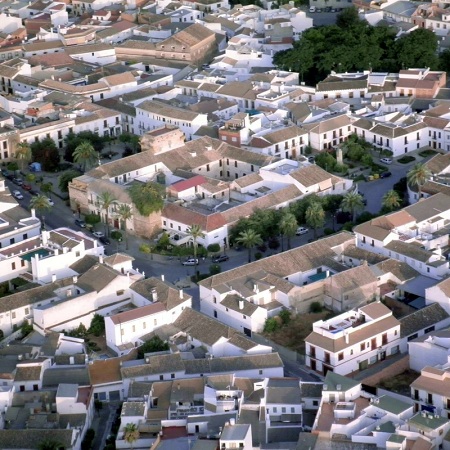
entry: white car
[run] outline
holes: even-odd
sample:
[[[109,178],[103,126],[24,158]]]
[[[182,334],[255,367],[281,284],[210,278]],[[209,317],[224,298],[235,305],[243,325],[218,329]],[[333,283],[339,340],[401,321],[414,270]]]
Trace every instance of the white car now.
[[[22,200],[24,198],[21,192],[17,190],[13,191],[13,196],[17,199]]]
[[[191,258],[189,259],[188,259],[182,263],[185,266],[191,266],[198,265],[198,259]]]
[[[305,234],[309,232],[309,229],[308,229],[304,227],[299,227],[298,229],[297,227],[296,235],[299,236]]]
[[[93,232],[93,235],[98,238],[103,237],[104,235],[104,233],[100,231],[97,231]]]
[[[316,12],[316,8],[315,6],[311,6],[309,9],[309,12],[312,13]]]
[[[54,206],[54,204],[55,204],[53,200],[47,197],[48,203],[51,205],[49,206]]]
[[[380,161],[381,163],[388,164],[388,165],[392,164],[392,159],[390,158],[381,158]]]

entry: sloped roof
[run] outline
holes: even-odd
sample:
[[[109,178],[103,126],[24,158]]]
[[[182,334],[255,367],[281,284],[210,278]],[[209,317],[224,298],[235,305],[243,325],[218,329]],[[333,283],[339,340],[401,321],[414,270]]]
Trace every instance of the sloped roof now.
[[[404,338],[409,336],[423,329],[425,329],[437,323],[450,317],[448,313],[437,303],[433,303],[400,319],[401,327],[401,337]]]

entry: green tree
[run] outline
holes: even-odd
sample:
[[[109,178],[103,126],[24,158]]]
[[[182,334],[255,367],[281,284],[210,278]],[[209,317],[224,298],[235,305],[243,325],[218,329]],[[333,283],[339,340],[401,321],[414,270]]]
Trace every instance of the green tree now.
[[[252,248],[263,243],[261,236],[254,231],[254,230],[250,228],[241,232],[236,240],[240,244],[241,244],[248,249],[248,262],[251,262],[251,252]]]
[[[410,187],[417,187],[418,191],[418,198],[420,199],[422,196],[422,188],[425,183],[430,179],[431,175],[431,171],[424,164],[418,163],[408,172],[407,177],[407,181]]]
[[[395,43],[395,49],[397,56],[398,62],[401,66],[406,68],[417,67],[428,67],[435,71],[438,68],[439,62],[437,55],[437,37],[432,30],[424,28],[420,28],[410,33],[402,35]]]
[[[139,359],[144,359],[145,354],[158,352],[165,351],[169,350],[169,344],[163,341],[159,336],[155,335],[138,348],[138,352],[137,357]]]
[[[96,225],[101,222],[101,218],[98,214],[92,213],[90,214],[85,215],[84,220],[86,223],[87,224],[95,228],[95,224]]]
[[[291,247],[291,239],[295,234],[298,227],[297,221],[295,215],[287,210],[283,212],[280,224],[280,228],[282,235],[287,237],[287,246],[289,250]]]
[[[62,192],[67,193],[68,191],[68,186],[71,181],[75,178],[81,175],[80,174],[79,172],[75,170],[68,170],[60,175],[58,181],[58,186],[61,191]]]
[[[151,259],[153,259],[152,256],[152,249],[150,245],[146,244],[141,244],[139,247],[139,251],[143,253],[144,254],[151,255]]]
[[[199,238],[204,238],[205,236],[200,225],[196,224],[194,224],[187,230],[187,234],[191,237],[193,244],[194,255],[194,259],[198,258],[197,257],[198,241]]]
[[[385,195],[383,196],[382,203],[383,207],[388,211],[392,211],[399,208],[401,205],[401,199],[397,191],[396,191],[392,189],[392,190],[387,191]]]
[[[102,335],[105,331],[105,321],[103,316],[99,314],[95,314],[93,317],[88,331],[98,337],[98,336]]]
[[[121,229],[124,231],[126,247],[126,250],[128,250],[128,233],[127,222],[132,219],[133,215],[131,206],[127,204],[120,204],[117,209],[116,213],[120,220],[121,225]]]
[[[105,211],[105,213],[106,235],[109,236],[109,213],[110,209],[117,201],[115,197],[109,192],[108,191],[104,191],[98,196],[98,200],[100,204],[101,209]]]
[[[31,161],[32,155],[31,148],[29,144],[25,141],[21,142],[16,145],[15,154],[15,158],[19,161],[20,161],[21,170],[23,171],[26,163]]]
[[[137,182],[133,184],[128,188],[128,192],[134,205],[142,216],[148,217],[153,212],[161,211],[164,205],[163,194],[164,196],[164,186],[150,181],[149,182],[143,183]]]
[[[31,144],[30,149],[31,147],[32,157],[33,161],[39,162],[43,170],[52,172],[57,170],[60,161],[60,157],[59,152],[56,146],[54,141],[50,138],[45,138],[41,141],[35,142]]]
[[[136,135],[128,133],[124,132],[126,133],[122,133],[119,137],[119,140],[123,143],[127,143],[131,145],[133,152],[137,152],[136,151],[139,145],[140,139],[140,137]]]
[[[139,439],[140,435],[139,431],[137,427],[134,423],[129,423],[125,426],[124,433],[124,439],[129,445],[130,443],[130,448],[133,448],[133,444]]]
[[[51,194],[53,189],[53,184],[50,182],[46,182],[41,184],[41,191],[50,198],[51,198]]]
[[[320,203],[314,201],[307,209],[305,215],[305,220],[308,226],[314,229],[314,239],[318,238],[317,237],[317,229],[323,227],[325,223],[325,213]]]
[[[32,173],[28,173],[25,178],[28,183],[33,184],[36,180],[36,175]]]
[[[278,320],[275,318],[274,317],[266,319],[263,330],[266,333],[272,333],[276,331],[280,328],[280,324]]]
[[[66,136],[65,141],[65,160],[69,162],[74,162],[73,154],[78,146],[83,142],[89,142],[94,148],[97,153],[101,152],[107,139],[97,134],[90,131],[83,131],[77,134],[70,133]]]
[[[119,244],[122,240],[122,234],[120,231],[116,230],[115,230],[111,232],[111,238],[115,240],[117,244],[117,252],[119,249]]]
[[[330,153],[328,152],[324,152],[319,154],[315,157],[315,163],[320,167],[329,172],[333,172],[336,166],[337,162],[336,158]]]
[[[38,195],[38,196],[33,197],[30,202],[30,208],[34,209],[39,212],[41,213],[42,227],[45,227],[45,221],[44,212],[50,210],[51,206],[49,200],[46,196],[42,195]]]
[[[352,221],[355,222],[356,218],[356,212],[364,210],[364,205],[362,196],[355,191],[345,194],[341,204],[342,211],[350,213],[352,216]]]
[[[99,154],[92,145],[89,141],[82,141],[76,148],[73,154],[73,160],[77,163],[82,164],[84,173],[88,168],[94,166],[98,162],[99,158]]]

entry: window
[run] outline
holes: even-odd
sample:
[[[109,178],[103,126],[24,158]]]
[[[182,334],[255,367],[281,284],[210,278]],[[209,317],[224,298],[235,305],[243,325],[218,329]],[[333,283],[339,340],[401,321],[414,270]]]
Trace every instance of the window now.
[[[344,353],[342,352],[341,351],[338,355],[338,360],[341,361],[344,359]]]
[[[16,264],[17,263],[13,262],[11,264],[11,269],[14,270],[16,269]]]
[[[383,333],[382,336],[382,345],[386,345],[388,342],[387,333]]]
[[[360,350],[363,351],[365,350],[365,343],[361,343],[360,346]]]
[[[175,374],[173,372],[171,375],[171,379],[174,379],[175,378]]]
[[[318,400],[313,400],[312,404],[314,405],[312,406],[319,406],[319,404]]]
[[[259,369],[259,375],[263,375],[263,370],[261,369]]]
[[[123,295],[125,291],[123,289],[121,290],[116,291],[116,295],[119,296]]]
[[[164,376],[162,375],[161,374],[159,378],[161,382],[162,381],[164,380]]]
[[[276,413],[277,413],[277,407],[273,407],[273,412]]]
[[[16,317],[16,312],[12,312],[11,317],[13,319],[17,318]]]
[[[124,334],[124,330],[122,328],[121,330],[121,336],[125,335]]]
[[[25,315],[28,315],[29,313],[29,308],[25,308]]]
[[[157,319],[154,319],[154,326],[157,326]]]
[[[243,314],[243,319],[246,320],[246,316],[244,315]]]
[[[424,331],[425,334],[435,330],[435,326],[433,324],[433,326],[426,328]]]
[[[286,413],[286,407],[282,407],[282,411],[280,412],[285,413]]]

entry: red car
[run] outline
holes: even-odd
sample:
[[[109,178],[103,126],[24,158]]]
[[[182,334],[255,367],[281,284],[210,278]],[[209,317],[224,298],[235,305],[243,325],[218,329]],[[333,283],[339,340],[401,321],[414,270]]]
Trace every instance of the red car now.
[[[22,186],[23,189],[29,191],[33,188],[32,187],[30,184],[24,183]]]

